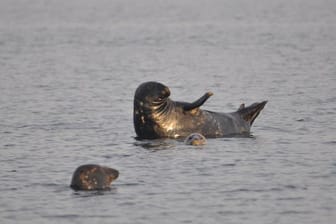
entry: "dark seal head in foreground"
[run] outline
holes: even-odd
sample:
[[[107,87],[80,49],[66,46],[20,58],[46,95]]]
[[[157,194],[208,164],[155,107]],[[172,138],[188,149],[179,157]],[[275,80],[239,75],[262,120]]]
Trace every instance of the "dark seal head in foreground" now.
[[[72,179],[70,187],[74,189],[75,190],[106,190],[110,189],[110,186],[113,180],[117,179],[120,173],[116,170],[108,167],[96,165],[94,164],[86,164],[88,165],[83,165],[77,168],[74,173]]]
[[[245,108],[243,103],[237,111],[230,113],[220,113],[199,109],[209,97],[214,95],[210,92],[205,93],[202,97],[191,103],[174,101],[169,98],[170,92],[169,87],[157,82],[145,82],[139,86],[135,92],[134,101],[134,125],[135,131],[138,137],[144,139],[167,138],[176,138],[185,137],[192,133],[199,133],[207,137],[223,137],[233,135],[244,135],[249,134],[251,126],[256,118],[267,102],[255,103]]]

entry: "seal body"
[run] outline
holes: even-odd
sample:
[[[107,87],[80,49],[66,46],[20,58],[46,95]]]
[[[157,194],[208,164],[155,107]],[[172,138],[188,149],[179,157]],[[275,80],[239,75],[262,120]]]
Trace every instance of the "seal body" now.
[[[206,144],[206,139],[202,134],[198,133],[193,133],[188,136],[187,136],[185,140],[185,144],[190,145],[196,145],[194,146],[202,145]]]
[[[139,86],[135,92],[134,101],[134,112],[133,116],[135,132],[139,138],[147,139],[164,138],[176,138],[185,137],[192,133],[199,133],[207,137],[221,137],[240,134],[249,134],[251,125],[267,102],[256,103],[246,108],[243,103],[237,111],[230,113],[219,113],[200,109],[200,107],[213,94],[209,91],[197,100],[191,103],[174,101],[169,98],[170,92],[169,87],[157,82],[145,82]]]
[[[88,165],[83,165],[78,167],[75,171],[73,175],[70,187],[74,189],[75,190],[106,190],[110,189],[111,182],[119,177],[119,172],[116,170],[105,166],[101,166],[93,164],[86,164]]]

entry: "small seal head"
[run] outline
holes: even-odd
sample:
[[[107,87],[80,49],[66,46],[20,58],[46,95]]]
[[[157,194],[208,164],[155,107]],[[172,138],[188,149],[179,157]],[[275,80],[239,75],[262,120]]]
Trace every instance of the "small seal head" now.
[[[75,190],[106,190],[110,189],[111,182],[119,177],[119,171],[108,167],[96,165],[94,164],[86,164],[88,165],[83,165],[78,167],[75,171],[73,175],[70,187],[74,189]]]
[[[199,146],[197,145],[202,145],[206,144],[206,139],[202,134],[198,133],[194,133],[190,134],[187,138],[186,136],[185,143],[185,144],[190,145],[194,145]]]

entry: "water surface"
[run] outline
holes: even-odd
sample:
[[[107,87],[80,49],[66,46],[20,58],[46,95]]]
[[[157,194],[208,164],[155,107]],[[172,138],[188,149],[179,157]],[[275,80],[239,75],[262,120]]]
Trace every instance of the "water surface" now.
[[[225,223],[333,223],[336,218],[336,154],[335,149],[336,119],[336,2],[327,0],[219,1],[174,1],[134,0],[93,1],[89,0],[57,1],[2,0],[0,4],[0,146],[1,153],[0,223]],[[202,108],[215,111],[230,112],[237,109],[241,103],[250,104],[257,101],[268,100],[268,104],[256,120],[250,138],[229,138],[209,139],[207,145],[199,147],[187,146],[176,140],[141,141],[135,139],[132,120],[133,94],[139,83],[151,80],[160,81],[169,86],[174,100],[193,101],[209,90],[215,93]],[[86,163],[95,163],[112,167],[120,170],[120,175],[108,192],[75,192],[69,188],[71,176],[76,167]]]

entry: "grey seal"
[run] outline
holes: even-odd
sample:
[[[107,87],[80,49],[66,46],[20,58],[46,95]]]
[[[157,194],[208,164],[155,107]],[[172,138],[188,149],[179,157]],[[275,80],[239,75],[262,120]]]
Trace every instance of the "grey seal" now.
[[[138,138],[143,139],[170,138],[179,138],[188,136],[191,133],[199,133],[208,138],[222,137],[234,135],[245,135],[250,133],[250,129],[254,121],[268,101],[255,103],[247,107],[242,103],[237,111],[229,113],[222,113],[199,109],[213,93],[209,91],[192,103],[175,101],[169,99],[170,91],[168,87],[158,82],[144,82],[136,89],[134,97],[134,105],[133,118],[135,131]]]

